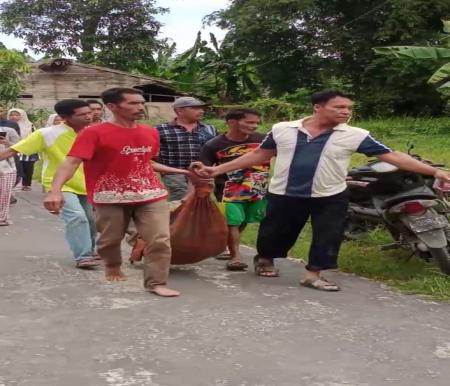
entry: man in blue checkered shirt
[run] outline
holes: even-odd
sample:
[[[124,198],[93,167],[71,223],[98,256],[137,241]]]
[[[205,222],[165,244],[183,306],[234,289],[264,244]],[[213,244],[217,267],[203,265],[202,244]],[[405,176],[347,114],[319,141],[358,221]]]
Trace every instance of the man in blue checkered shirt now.
[[[217,135],[217,131],[213,126],[201,122],[207,104],[193,97],[180,97],[174,102],[173,107],[177,117],[171,122],[161,124],[156,126],[160,135],[160,147],[159,162],[165,165],[176,168],[188,169],[191,163],[199,160],[200,150],[205,143]],[[181,200],[188,193],[188,181],[183,175],[163,175],[162,179],[169,193],[169,201]]]

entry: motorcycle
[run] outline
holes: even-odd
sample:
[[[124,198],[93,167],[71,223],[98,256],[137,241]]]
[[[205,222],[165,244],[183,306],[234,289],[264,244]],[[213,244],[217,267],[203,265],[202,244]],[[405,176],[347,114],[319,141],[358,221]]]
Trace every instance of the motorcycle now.
[[[349,171],[347,182],[350,195],[350,202],[345,237],[350,240],[357,239],[370,230],[381,225],[387,229],[395,240],[392,244],[381,246],[382,250],[401,248],[408,249],[427,261],[434,259],[443,273],[450,275],[450,226],[448,218],[450,211],[450,205],[446,199],[450,190],[450,185],[442,186],[435,181],[433,177],[423,176],[419,174],[402,170],[391,164],[378,160],[374,160],[365,165],[354,168]],[[411,155],[416,158],[422,160],[419,155]],[[411,145],[408,154],[412,148]]]
[[[428,176],[423,176],[425,182],[427,186],[434,190],[439,199],[449,202],[450,200],[450,186],[447,184],[442,184],[435,180],[433,176],[426,175]],[[422,158],[419,154],[413,154],[412,151],[415,146],[413,142],[408,142],[408,148],[407,153],[414,158],[431,166],[438,168],[444,168],[445,164],[440,163],[436,163],[430,160]]]

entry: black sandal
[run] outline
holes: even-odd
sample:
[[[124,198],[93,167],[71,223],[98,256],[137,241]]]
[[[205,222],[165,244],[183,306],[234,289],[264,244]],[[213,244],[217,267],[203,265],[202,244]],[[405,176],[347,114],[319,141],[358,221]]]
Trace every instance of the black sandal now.
[[[226,269],[230,271],[245,271],[248,267],[248,265],[239,261],[231,261],[226,264]]]
[[[224,252],[220,254],[215,256],[215,259],[220,260],[231,260],[231,254],[228,252]]]
[[[279,270],[274,267],[273,262],[273,258],[271,264],[269,263],[261,262],[259,261],[259,257],[260,256],[256,255],[253,260],[255,273],[257,276],[266,277],[278,277],[279,275]]]

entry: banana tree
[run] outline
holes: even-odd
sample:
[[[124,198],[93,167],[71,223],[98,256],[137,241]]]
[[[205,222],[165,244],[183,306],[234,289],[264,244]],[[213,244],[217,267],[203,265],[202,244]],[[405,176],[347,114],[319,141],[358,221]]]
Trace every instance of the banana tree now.
[[[172,79],[179,83],[178,86],[181,90],[195,93],[199,93],[204,80],[201,75],[201,71],[203,67],[202,61],[198,58],[203,50],[208,43],[202,40],[200,31],[198,33],[196,39],[192,47],[183,52],[174,58],[171,68],[173,74]]]
[[[187,91],[210,97],[216,101],[227,104],[234,103],[248,98],[252,95],[258,93],[258,81],[249,59],[250,58],[242,58],[238,56],[232,43],[226,37],[223,42],[219,43],[213,33],[209,35],[209,42],[203,39],[200,31],[193,46],[175,58],[172,67],[172,71],[175,75],[172,79],[179,83],[179,87]]]
[[[393,56],[393,57],[401,59],[428,60],[433,60],[437,62],[449,61],[445,63],[429,78],[428,83],[437,87],[438,90],[446,94],[450,94],[450,35],[443,38],[444,44],[439,47],[397,46],[381,47],[374,48],[374,50],[377,54]],[[448,18],[442,20],[444,26],[443,30],[445,34],[450,34],[450,19]]]
[[[236,103],[258,93],[258,81],[253,67],[250,58],[243,58],[238,55],[235,47],[232,41],[226,37],[223,42],[219,44],[214,34],[210,33],[210,46],[205,46],[203,51],[204,57],[204,62],[203,73],[212,75],[214,79],[214,87],[217,99],[222,103]]]

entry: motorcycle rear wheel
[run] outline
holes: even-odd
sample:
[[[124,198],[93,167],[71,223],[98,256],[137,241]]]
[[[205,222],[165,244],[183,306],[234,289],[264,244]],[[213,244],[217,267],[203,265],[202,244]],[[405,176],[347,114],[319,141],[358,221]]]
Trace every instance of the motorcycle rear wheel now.
[[[447,246],[443,248],[430,248],[429,251],[431,255],[437,262],[440,269],[444,274],[449,275],[450,275],[450,254]]]

